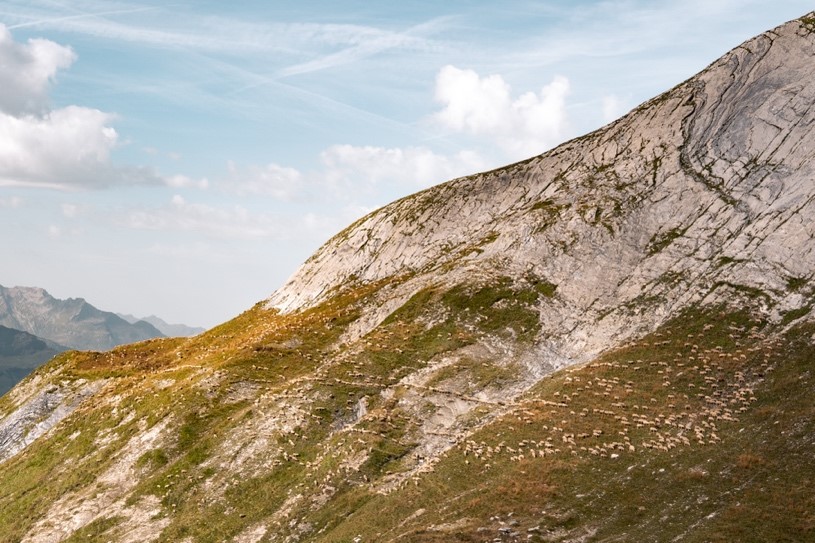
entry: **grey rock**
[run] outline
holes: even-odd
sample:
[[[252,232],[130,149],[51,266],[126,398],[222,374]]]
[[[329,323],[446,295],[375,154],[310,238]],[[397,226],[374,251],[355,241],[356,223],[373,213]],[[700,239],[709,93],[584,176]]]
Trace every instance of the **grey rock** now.
[[[554,296],[540,304],[541,331],[538,364],[547,371],[584,360],[625,340],[656,328],[667,318],[690,304],[743,300],[776,319],[806,304],[806,297],[788,287],[791,279],[809,278],[815,268],[815,137],[815,80],[812,76],[815,36],[801,21],[792,21],[742,44],[694,77],[646,103],[611,124],[532,159],[494,171],[457,179],[395,202],[369,214],[324,244],[266,303],[286,313],[306,309],[345,289],[384,280],[393,286],[380,292],[378,302],[366,308],[354,335],[363,335],[417,291],[429,285],[492,280],[499,276],[540,278],[559,286]]]
[[[96,393],[105,384],[104,380],[90,382],[79,381],[75,383],[68,383],[58,386],[50,386],[40,390],[32,397],[21,403],[18,408],[0,420],[0,462],[7,460],[22,450],[28,445],[44,434],[69,415],[80,405],[82,401]]]

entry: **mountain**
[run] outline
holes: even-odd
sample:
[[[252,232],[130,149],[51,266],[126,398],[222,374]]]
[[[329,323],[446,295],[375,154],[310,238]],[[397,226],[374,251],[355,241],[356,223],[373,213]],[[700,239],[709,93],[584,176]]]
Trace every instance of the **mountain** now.
[[[117,315],[129,323],[133,324],[139,321],[143,321],[149,323],[158,330],[165,336],[170,337],[189,337],[197,335],[205,331],[203,327],[193,327],[182,324],[170,324],[155,315],[143,318],[139,318],[129,314],[117,314]]]
[[[455,180],[392,203],[358,221],[326,243],[275,293],[238,317],[197,337],[152,340],[102,353],[65,352],[0,399],[0,531],[8,541],[351,542],[610,541],[815,541],[815,316],[815,236],[815,77],[815,16],[814,12],[745,42],[693,77],[604,128],[518,164]]]
[[[73,349],[86,350],[107,350],[119,345],[164,336],[155,327],[145,322],[129,323],[112,313],[99,310],[81,298],[72,298],[65,300],[56,299],[43,289],[31,287],[18,287],[8,288],[0,286],[0,324],[12,328],[25,331]]]
[[[22,331],[0,326],[0,395],[4,394],[35,369],[66,349],[66,348]]]

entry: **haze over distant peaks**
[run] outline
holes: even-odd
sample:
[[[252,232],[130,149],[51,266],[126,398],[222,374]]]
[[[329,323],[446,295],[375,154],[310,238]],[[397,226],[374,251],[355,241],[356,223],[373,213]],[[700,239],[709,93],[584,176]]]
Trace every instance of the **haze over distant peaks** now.
[[[142,321],[149,323],[157,329],[163,334],[168,337],[188,337],[197,335],[205,331],[205,328],[189,326],[185,324],[171,324],[160,318],[154,315],[142,318],[138,318],[131,314],[124,314],[116,313],[119,317],[132,324]]]
[[[65,350],[66,348],[23,331],[0,326],[0,395],[4,394],[33,370]]]
[[[161,332],[152,325],[146,322],[129,323],[113,313],[99,310],[81,298],[56,299],[45,290],[37,287],[17,287],[7,288],[0,285],[0,325],[27,332],[73,349],[84,350],[108,350],[118,345],[164,336]]]

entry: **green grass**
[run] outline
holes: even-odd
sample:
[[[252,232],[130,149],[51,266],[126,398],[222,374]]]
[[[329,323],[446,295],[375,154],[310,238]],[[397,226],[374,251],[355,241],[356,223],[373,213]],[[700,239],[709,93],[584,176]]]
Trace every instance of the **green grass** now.
[[[514,365],[498,365],[492,361],[482,360],[476,360],[468,357],[464,357],[459,359],[454,363],[444,367],[434,373],[432,378],[428,381],[427,386],[436,386],[444,384],[451,385],[458,392],[465,395],[474,393],[487,388],[497,388],[516,380],[520,369]]]
[[[68,419],[50,435],[0,467],[0,540],[18,541],[61,495],[90,490],[132,436],[162,421],[169,422],[166,436],[139,455],[133,464],[139,479],[127,495],[128,506],[154,495],[168,524],[159,541],[227,541],[259,522],[268,525],[266,540],[341,541],[492,541],[504,526],[530,541],[564,541],[584,537],[589,541],[672,539],[687,541],[804,541],[815,537],[815,469],[811,465],[815,427],[815,388],[812,381],[813,327],[799,314],[784,321],[794,326],[777,342],[772,327],[749,312],[723,308],[687,311],[651,334],[589,362],[543,379],[499,416],[493,405],[474,408],[467,423],[474,433],[454,444],[430,471],[418,472],[387,492],[376,490],[417,466],[416,447],[422,421],[402,403],[408,390],[399,381],[410,373],[430,368],[423,397],[448,389],[470,396],[516,382],[522,370],[510,358],[500,361],[470,354],[475,345],[498,341],[522,353],[540,333],[537,306],[557,294],[557,285],[532,276],[516,283],[505,277],[475,285],[439,286],[421,290],[358,342],[339,341],[379,286],[359,286],[314,309],[291,316],[257,307],[194,340],[169,340],[139,344],[110,354],[72,353],[59,360],[70,379],[112,378],[119,406],[94,403]],[[223,457],[223,442],[236,436],[266,439],[261,458],[272,460],[271,467],[232,471],[237,456]],[[259,428],[276,412],[274,404],[298,394],[304,414],[292,428],[255,435],[234,434],[240,428]],[[72,535],[73,541],[114,541],[124,519],[111,512]],[[96,443],[106,434],[110,445],[100,450]],[[234,395],[244,388],[257,394]]]
[[[350,540],[356,533],[376,541],[402,534],[401,541],[484,541],[498,536],[499,521],[515,520],[518,532],[531,541],[559,541],[594,533],[588,540],[652,540],[657,533],[660,540],[707,541],[805,541],[815,536],[815,497],[811,491],[815,470],[805,457],[812,453],[813,410],[811,326],[794,330],[779,345],[761,337],[763,325],[744,313],[686,314],[641,342],[615,351],[586,366],[560,373],[544,381],[514,413],[491,424],[441,461],[432,474],[400,493],[372,500],[318,541]],[[631,423],[635,412],[653,423],[670,414],[705,431],[700,444],[692,431],[690,442],[663,450],[646,446],[656,435],[677,436],[678,423],[657,422],[658,431],[620,424],[622,415]],[[723,420],[707,398],[715,398],[714,383],[732,401],[737,420]],[[755,395],[740,399],[741,378],[755,385]],[[466,519],[453,533],[427,528]],[[530,457],[528,445],[532,441],[537,449],[552,450],[542,457]],[[502,448],[500,452],[477,458],[472,449]],[[633,443],[635,451],[609,447],[614,442]],[[609,452],[597,456],[588,451],[606,446]],[[573,435],[575,446],[562,438]]]
[[[812,305],[807,305],[796,309],[785,312],[782,317],[781,325],[786,325],[803,317],[809,314],[812,309]]]
[[[70,419],[47,439],[42,440],[19,455],[3,463],[0,469],[3,483],[0,487],[0,533],[6,541],[17,541],[35,521],[49,509],[54,501],[74,490],[86,487],[110,465],[111,459],[107,451],[99,449],[95,443],[96,437],[106,430],[113,440],[108,450],[114,450],[123,445],[136,430],[134,423],[119,427],[115,418],[100,410],[87,410]]]
[[[664,232],[659,232],[652,237],[646,249],[647,254],[654,255],[660,252],[671,244],[677,239],[684,235],[688,228],[686,227],[676,227]]]
[[[92,543],[96,542],[103,543],[110,541],[111,537],[111,529],[115,527],[122,519],[118,517],[104,517],[93,521],[84,527],[76,531],[68,538],[62,541],[66,543]]]
[[[726,256],[717,258],[719,259],[716,262],[716,267],[722,267],[727,266],[731,264],[737,263],[741,263],[745,261],[744,259],[739,259]]]
[[[792,291],[799,291],[804,287],[808,285],[809,281],[806,277],[790,277],[787,281],[787,288]]]
[[[538,314],[535,305],[538,301],[541,291],[554,293],[555,286],[541,282],[531,288],[516,287],[509,278],[499,278],[489,285],[475,287],[471,286],[457,286],[443,294],[442,300],[455,316],[463,320],[473,316],[479,317],[479,328],[491,333],[503,333],[510,331],[516,337],[525,341],[533,339],[540,329]]]
[[[138,458],[135,465],[138,468],[142,468],[146,470],[151,471],[164,467],[168,462],[168,455],[160,448],[158,449],[152,449],[147,451]]]
[[[537,201],[530,207],[530,211],[534,213],[533,217],[537,220],[536,234],[542,232],[552,226],[557,222],[562,210],[568,208],[571,204],[560,204],[550,198]]]
[[[759,288],[748,285],[738,284],[725,281],[717,281],[713,286],[711,290],[715,290],[722,287],[726,287],[753,300],[762,300],[767,303],[772,303],[772,299],[770,295]]]

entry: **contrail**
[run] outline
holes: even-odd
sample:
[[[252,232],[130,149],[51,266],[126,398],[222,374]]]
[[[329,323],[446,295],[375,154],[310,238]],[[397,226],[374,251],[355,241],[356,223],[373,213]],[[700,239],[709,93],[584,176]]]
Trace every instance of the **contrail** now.
[[[160,8],[154,7],[143,7],[124,10],[119,10],[94,13],[81,13],[74,15],[50,18],[46,18],[7,26],[6,28],[11,30],[28,27],[46,25],[58,22],[89,18],[97,18],[106,16],[127,14],[158,10]]]

